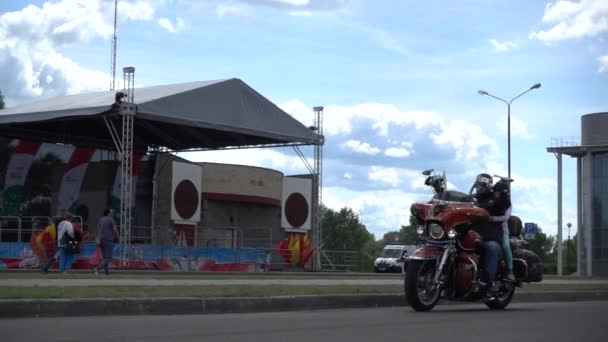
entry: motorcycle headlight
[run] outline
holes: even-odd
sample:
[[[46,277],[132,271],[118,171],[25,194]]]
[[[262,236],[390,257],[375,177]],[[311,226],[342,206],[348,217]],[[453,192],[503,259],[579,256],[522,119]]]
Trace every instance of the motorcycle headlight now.
[[[423,236],[424,234],[424,226],[420,225],[418,226],[417,227],[417,233],[419,236]]]
[[[447,234],[447,235],[449,239],[453,239],[455,238],[457,234],[455,230],[454,229],[450,229]]]
[[[442,226],[438,224],[434,223],[431,223],[429,226],[429,235],[434,239],[439,240],[443,238],[444,234],[444,230]]]

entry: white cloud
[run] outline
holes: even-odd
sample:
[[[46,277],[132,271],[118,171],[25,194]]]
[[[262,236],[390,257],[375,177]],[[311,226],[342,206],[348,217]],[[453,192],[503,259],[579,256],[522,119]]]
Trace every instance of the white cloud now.
[[[344,10],[350,2],[350,0],[235,0],[226,4],[221,3],[216,6],[216,13],[220,18],[229,15],[243,17],[252,17],[254,14],[254,6],[260,6],[287,11],[287,15],[294,16],[307,17],[317,15],[321,15]],[[194,0],[192,3],[196,3]]]
[[[280,104],[280,108],[289,114],[304,125],[309,126],[313,125],[314,121],[314,115],[313,108],[308,108],[301,100],[294,99]],[[327,120],[327,116],[324,116],[324,124],[325,134],[328,134],[327,129],[328,131]],[[333,131],[333,127],[328,129]]]
[[[353,123],[358,120],[371,121],[371,125],[377,132],[380,136],[388,136],[389,125],[394,125],[401,126],[412,125],[417,129],[429,126],[435,126],[442,123],[442,119],[436,113],[420,111],[400,111],[397,107],[387,104],[367,103],[354,106],[345,106],[333,105],[325,106],[324,113],[324,134],[328,136],[342,135],[346,135],[351,133],[353,129]],[[306,126],[312,125],[314,118],[314,111],[299,100],[290,100],[280,105],[281,108]]]
[[[298,17],[309,17],[314,15],[315,14],[311,11],[307,10],[303,11],[291,11],[287,13],[291,16]]]
[[[257,166],[263,166],[288,172],[295,172],[304,171],[305,167],[301,160],[296,156],[289,156],[279,151],[271,149],[265,149],[252,149],[230,150],[195,152],[188,152],[180,153],[179,156],[195,162],[205,162],[222,163],[246,165]]]
[[[352,175],[350,172],[345,172],[347,173],[344,173],[343,177],[346,179],[352,179],[353,176]]]
[[[411,150],[405,148],[395,147],[390,147],[385,150],[385,155],[391,157],[398,158],[402,158],[410,156],[412,152]]]
[[[530,33],[529,38],[549,42],[595,36],[608,31],[608,2],[605,0],[581,0],[580,2],[564,1],[558,1],[554,3],[547,3],[542,21],[541,22],[554,25],[548,29]]]
[[[175,24],[172,23],[170,19],[162,17],[164,18],[158,18],[158,23],[160,26],[166,30],[171,33],[177,33],[183,30],[185,26],[185,24],[182,18],[178,17],[179,18],[176,18]]]
[[[31,4],[19,11],[7,12],[0,15],[0,77],[3,81],[3,92],[9,106],[36,97],[105,89],[109,87],[110,79],[108,74],[97,70],[92,70],[80,65],[58,52],[58,48],[71,44],[84,43],[98,38],[109,39],[113,31],[114,2],[99,0],[63,0],[52,2],[46,2],[40,7]],[[119,2],[119,21],[136,20],[151,20],[154,15],[153,1],[133,0]]]
[[[600,63],[600,68],[597,70],[600,72],[608,72],[608,55],[606,55],[598,58],[598,60]]]
[[[376,166],[370,166],[368,174],[368,179],[375,182],[388,184],[394,187],[398,186],[404,183],[408,184],[412,182],[420,182],[421,177],[419,172],[407,169],[401,168],[386,167]]]
[[[380,149],[376,147],[371,146],[369,143],[357,141],[358,140],[349,140],[344,143],[341,146],[354,152],[360,153],[368,155],[375,155],[379,153]]]
[[[324,204],[331,209],[338,210],[344,207],[348,207],[359,214],[361,220],[366,226],[369,231],[374,234],[376,239],[380,239],[386,231],[398,230],[400,226],[409,224],[409,218],[410,214],[409,207],[414,201],[427,199],[431,196],[410,193],[395,189],[383,191],[356,191],[347,188],[336,186],[338,187],[324,187],[323,192],[323,196]]]
[[[443,125],[441,133],[431,135],[432,141],[436,144],[448,147],[455,149],[457,160],[472,160],[480,157],[480,149],[485,148],[489,148],[491,154],[496,154],[497,150],[497,144],[487,135],[483,131],[480,127],[462,120],[454,120],[447,125]]]
[[[227,5],[223,4],[219,4],[216,8],[216,12],[218,17],[222,18],[229,15],[239,17],[253,17],[253,12],[251,6],[247,4],[233,4]]]
[[[525,139],[533,139],[534,135],[528,131],[526,124],[522,120],[515,116],[511,116],[511,137],[517,137]],[[506,118],[503,120],[499,120],[498,127],[504,132],[508,132],[507,122]]]
[[[399,40],[394,34],[389,31],[375,27],[365,23],[361,22],[346,22],[345,25],[350,28],[358,31],[362,33],[369,38],[374,41],[377,46],[381,48],[389,51],[396,52],[403,55],[411,55],[412,53],[406,49],[406,48]]]
[[[517,44],[511,41],[506,41],[502,43],[498,41],[495,39],[490,39],[489,41],[494,47],[496,52],[505,52],[517,47]]]
[[[300,10],[323,11],[330,11],[342,9],[350,3],[350,0],[235,0],[238,2],[252,5],[265,6],[288,10]]]

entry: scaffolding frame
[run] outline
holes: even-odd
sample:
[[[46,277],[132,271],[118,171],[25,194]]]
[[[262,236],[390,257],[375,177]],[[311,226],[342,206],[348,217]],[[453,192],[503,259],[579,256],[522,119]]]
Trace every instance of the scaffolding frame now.
[[[137,109],[134,99],[134,89],[135,67],[125,67],[123,70],[123,93],[117,93],[118,113],[121,119],[121,130],[119,135],[117,128],[112,120],[104,116],[104,121],[112,138],[120,158],[120,170],[121,174],[120,183],[120,221],[119,242],[122,247],[122,265],[126,265],[131,244],[132,207],[133,189],[132,183],[133,165],[134,122]]]

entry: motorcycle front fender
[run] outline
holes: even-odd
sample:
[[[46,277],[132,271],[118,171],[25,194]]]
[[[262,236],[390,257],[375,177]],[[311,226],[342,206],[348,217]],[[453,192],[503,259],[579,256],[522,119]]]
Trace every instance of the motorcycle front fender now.
[[[425,247],[418,248],[412,255],[407,258],[411,261],[416,260],[436,260],[440,259],[443,252],[444,252],[445,248],[433,246],[423,246]]]

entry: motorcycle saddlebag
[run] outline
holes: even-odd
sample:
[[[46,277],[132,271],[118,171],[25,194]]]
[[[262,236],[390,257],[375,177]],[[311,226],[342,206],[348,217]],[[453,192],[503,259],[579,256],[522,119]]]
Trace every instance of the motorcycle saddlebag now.
[[[541,259],[534,253],[528,250],[522,249],[518,249],[513,251],[513,264],[514,272],[516,279],[525,282],[541,282],[543,277],[543,265]]]

